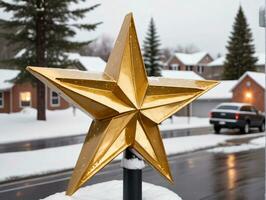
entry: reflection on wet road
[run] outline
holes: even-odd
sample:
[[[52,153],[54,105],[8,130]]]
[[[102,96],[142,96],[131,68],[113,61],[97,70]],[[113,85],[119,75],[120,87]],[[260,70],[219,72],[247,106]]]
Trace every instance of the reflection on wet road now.
[[[176,185],[170,185],[151,168],[147,166],[143,171],[143,177],[144,181],[167,187],[180,195],[185,200],[195,200],[199,199],[210,200],[260,200],[264,199],[264,149],[254,150],[254,151],[231,154],[215,154],[204,151],[169,157],[170,164]],[[42,198],[57,192],[65,191],[71,171],[58,174],[30,180],[23,182],[19,182],[15,184],[3,186],[0,185],[0,199],[7,200],[19,199],[22,200],[34,200]],[[90,184],[116,179],[122,179],[122,169],[118,166],[121,164],[117,162],[111,164],[102,171],[91,180]]]

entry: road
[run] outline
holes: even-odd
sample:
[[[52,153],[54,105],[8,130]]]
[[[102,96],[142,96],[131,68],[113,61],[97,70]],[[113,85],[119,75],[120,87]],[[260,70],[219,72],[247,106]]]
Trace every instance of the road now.
[[[175,181],[175,185],[170,185],[156,172],[148,166],[143,171],[143,177],[144,181],[159,185],[166,187],[180,195],[185,200],[260,200],[264,199],[264,185],[265,181],[264,174],[264,161],[265,155],[263,149],[232,154],[215,154],[204,151],[195,152],[169,157],[170,166]],[[0,200],[36,200],[50,195],[54,193],[64,191],[66,188],[71,172],[68,171],[51,175],[14,182],[8,184],[0,185]],[[92,179],[89,183],[90,184],[116,179],[122,179],[122,170],[119,166],[120,162],[114,162],[109,165]]]

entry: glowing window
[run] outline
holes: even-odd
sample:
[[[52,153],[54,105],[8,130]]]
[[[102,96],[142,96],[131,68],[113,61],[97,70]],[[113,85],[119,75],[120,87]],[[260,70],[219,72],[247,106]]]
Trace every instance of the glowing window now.
[[[31,106],[31,93],[29,92],[21,92],[20,95],[20,106],[23,107],[27,107]]]

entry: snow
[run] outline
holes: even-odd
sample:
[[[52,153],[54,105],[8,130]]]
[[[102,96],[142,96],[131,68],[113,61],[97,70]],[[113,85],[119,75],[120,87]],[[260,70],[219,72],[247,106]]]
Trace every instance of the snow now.
[[[96,200],[122,200],[123,198],[123,182],[118,180],[112,180],[114,181],[110,181],[96,184],[84,187],[79,189],[72,197],[65,195],[65,192],[57,193],[48,197],[42,200],[87,200],[91,199]],[[142,199],[145,200],[182,200],[178,195],[166,188],[148,183],[144,182],[142,182]]]
[[[235,85],[231,90],[233,90],[238,84],[242,82],[243,79],[247,76],[248,76],[252,79],[263,88],[265,88],[265,73],[258,72],[254,72],[248,71],[244,73],[239,79]]]
[[[185,71],[169,70],[162,70],[162,72],[161,72],[163,77],[166,78],[184,79],[203,80],[205,79],[194,72],[192,71]]]
[[[210,90],[198,98],[201,99],[207,100],[210,99],[231,99],[232,97],[232,88],[236,85],[237,81],[238,80],[228,80],[224,81],[220,81],[220,83],[215,87]]]
[[[218,58],[211,62],[206,66],[211,67],[216,66],[220,66],[224,65],[225,59],[226,61],[226,57],[224,56],[222,56]],[[265,53],[257,53],[256,52],[255,57],[258,59],[255,65],[259,66],[260,65],[265,65]]]
[[[189,53],[191,54],[185,53],[175,53],[175,56],[185,65],[195,65],[199,63],[207,54],[208,56],[208,53],[206,52],[198,52],[196,53]]]
[[[249,142],[249,143],[233,146],[218,147],[213,149],[208,150],[208,152],[217,153],[221,153],[225,154],[241,152],[246,151],[257,150],[255,149],[265,148],[265,137],[259,137],[261,138],[254,139]]]
[[[0,114],[0,144],[3,143],[22,141],[38,139],[56,137],[83,134],[87,133],[91,120],[86,114],[77,109],[75,115],[73,113],[73,108],[69,108],[65,110],[50,111],[48,110],[46,111],[47,115],[47,121],[36,121],[36,110],[32,108],[27,108],[18,113],[6,114],[4,113]]]
[[[73,113],[73,108],[69,108],[64,110],[60,110],[52,111],[47,110],[47,121],[36,121],[36,110],[32,108],[27,108],[18,113],[6,114],[4,113],[0,114],[0,144],[14,142],[49,138],[83,134],[87,133],[89,127],[92,119],[77,108],[74,116]],[[179,117],[173,116],[174,123],[172,124],[170,119],[165,120],[160,127],[160,130],[169,130],[186,128],[199,127],[204,127],[209,126],[208,118],[202,118],[192,117],[189,119],[186,117]]]
[[[78,61],[79,62],[84,66],[87,71],[92,71],[103,72],[105,68],[106,64],[106,62],[99,57],[87,56],[81,56],[80,54],[76,53],[67,53],[69,59]]]
[[[255,56],[256,56],[258,60],[257,59],[256,65],[265,65],[265,53],[256,53]]]
[[[220,66],[224,65],[225,60],[225,56],[222,56],[218,58],[211,62],[207,64],[207,67]]]
[[[128,169],[141,169],[145,168],[145,166],[144,161],[137,158],[128,159],[124,158],[121,161],[121,167]]]
[[[10,82],[9,81],[15,78],[16,78],[20,71],[18,70],[12,70],[4,69],[0,69],[0,90],[4,91],[5,90],[12,88],[14,84]]]
[[[44,174],[52,172],[61,171],[65,169],[69,169],[74,168],[77,159],[83,144],[75,144],[77,145],[72,145],[46,149],[20,152],[4,153],[0,154],[1,165],[0,166],[0,181],[8,180],[19,177],[27,177],[27,176]],[[241,138],[241,136],[218,135],[209,134],[208,135],[190,136],[164,139],[163,141],[167,155],[179,154],[191,151],[213,147],[225,142],[227,140],[235,138]],[[123,154],[121,154],[114,160],[121,160]],[[10,167],[13,166],[17,166],[19,163],[19,167]]]

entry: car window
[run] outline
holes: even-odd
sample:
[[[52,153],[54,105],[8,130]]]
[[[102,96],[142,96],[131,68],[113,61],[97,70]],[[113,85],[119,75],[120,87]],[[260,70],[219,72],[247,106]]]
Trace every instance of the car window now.
[[[219,109],[230,110],[237,110],[240,108],[238,106],[228,105],[222,105],[218,107],[215,109]]]
[[[241,109],[241,111],[252,112],[251,106],[242,106],[244,107],[241,107],[240,111]]]

